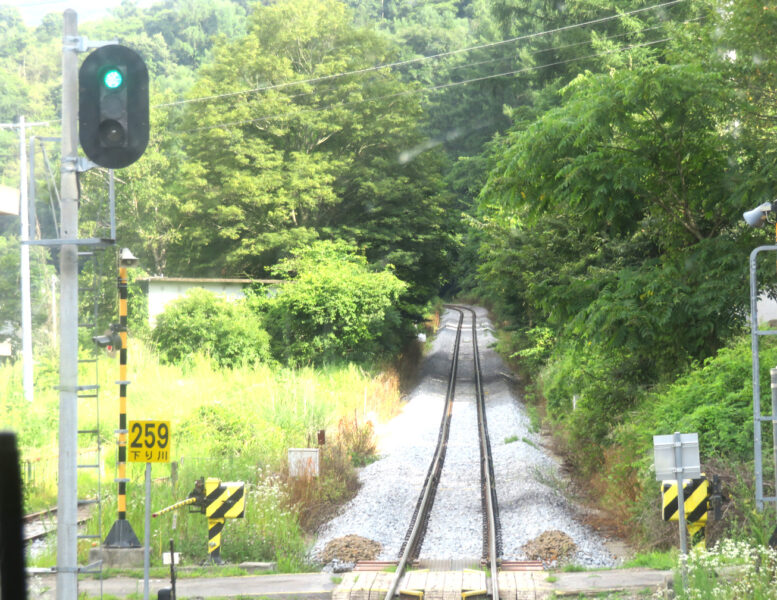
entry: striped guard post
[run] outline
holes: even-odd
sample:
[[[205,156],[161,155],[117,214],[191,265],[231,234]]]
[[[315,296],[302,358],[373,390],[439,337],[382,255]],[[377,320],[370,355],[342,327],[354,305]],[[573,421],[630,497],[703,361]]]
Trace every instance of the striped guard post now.
[[[685,516],[687,523],[706,523],[708,516],[709,492],[709,482],[703,474],[699,479],[683,480],[683,484]],[[662,518],[666,521],[679,521],[679,514],[677,486],[676,481],[662,481]]]
[[[220,563],[221,534],[225,523],[225,519],[243,518],[245,513],[245,482],[222,482],[217,478],[207,478],[205,482],[205,514],[208,519],[208,551],[211,562]]]
[[[698,550],[706,550],[706,522],[689,523],[687,527],[690,535],[691,547]]]
[[[221,534],[224,526],[225,520],[224,518],[215,518],[217,519],[208,518],[208,552],[211,562],[218,564],[221,564],[220,554],[221,540]]]
[[[118,331],[121,341],[119,352],[119,422],[118,459],[117,463],[118,475],[118,518],[122,520],[126,519],[126,484],[128,480],[126,472],[127,452],[127,386],[128,382],[127,375],[127,301],[128,297],[127,274],[127,268],[122,266],[119,270],[118,284],[119,298],[119,326]]]

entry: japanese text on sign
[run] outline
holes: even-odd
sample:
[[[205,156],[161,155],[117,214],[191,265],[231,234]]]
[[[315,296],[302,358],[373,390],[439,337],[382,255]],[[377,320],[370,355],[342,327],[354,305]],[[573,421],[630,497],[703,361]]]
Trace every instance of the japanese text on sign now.
[[[129,462],[140,462],[144,463],[157,462],[170,462],[170,430],[169,421],[129,421],[129,442],[127,455]]]

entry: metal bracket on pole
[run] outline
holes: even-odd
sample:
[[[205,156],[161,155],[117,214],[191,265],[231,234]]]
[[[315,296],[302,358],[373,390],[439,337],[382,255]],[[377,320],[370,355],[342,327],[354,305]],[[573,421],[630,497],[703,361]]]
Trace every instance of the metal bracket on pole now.
[[[61,159],[60,173],[65,174],[77,172],[78,156],[63,156]]]
[[[77,172],[85,172],[89,170],[98,166],[97,164],[88,159],[84,157],[78,157],[76,167]]]
[[[93,168],[98,166],[97,164],[84,157],[76,156],[77,157],[70,156],[66,157],[63,157],[62,162],[61,172],[66,173],[79,172],[77,173],[85,172]]]
[[[90,40],[85,36],[66,36],[64,40],[63,48],[65,49],[83,53],[89,50],[94,49],[113,44],[118,44],[118,39],[107,41],[94,41]]]

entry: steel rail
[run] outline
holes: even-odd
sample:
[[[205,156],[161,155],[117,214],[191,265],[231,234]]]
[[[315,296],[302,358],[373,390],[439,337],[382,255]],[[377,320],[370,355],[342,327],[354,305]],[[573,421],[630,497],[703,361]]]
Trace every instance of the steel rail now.
[[[392,600],[395,594],[411,556],[416,552],[421,532],[425,526],[431,506],[431,502],[441,474],[450,426],[453,399],[455,392],[455,386],[459,351],[464,315],[463,311],[455,307],[451,307],[459,313],[459,318],[446,395],[446,401],[441,424],[441,428],[435,453],[420,500],[417,507],[409,534],[390,585],[385,596],[384,600]]]
[[[30,529],[39,527],[43,529],[35,531],[25,531],[23,535],[23,542],[26,543],[42,539],[50,535],[56,534],[57,530],[56,525],[48,529],[43,523],[47,516],[52,517],[53,524],[53,518],[56,514],[56,509],[48,509],[50,510],[24,515],[22,518],[23,523],[27,526],[25,529]],[[77,516],[76,523],[79,527],[90,520],[91,516]]]
[[[482,386],[481,370],[477,334],[477,317],[475,311],[468,307],[462,307],[472,313],[472,338],[475,368],[475,376],[481,458],[481,472],[483,479],[483,495],[487,528],[487,557],[489,561],[492,584],[492,600],[499,600],[498,577],[498,559],[499,555],[498,540],[499,536],[497,510],[498,510],[491,452],[487,429],[485,398]]]

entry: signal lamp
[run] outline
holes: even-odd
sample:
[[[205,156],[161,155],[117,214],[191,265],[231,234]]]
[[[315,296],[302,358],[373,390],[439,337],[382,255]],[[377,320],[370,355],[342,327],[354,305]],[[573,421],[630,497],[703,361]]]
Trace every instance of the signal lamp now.
[[[87,56],[79,71],[79,137],[82,148],[87,157],[98,165],[109,168],[123,168],[135,162],[143,153],[148,143],[149,131],[148,71],[142,58],[134,51],[124,46],[112,44],[99,48]]]

